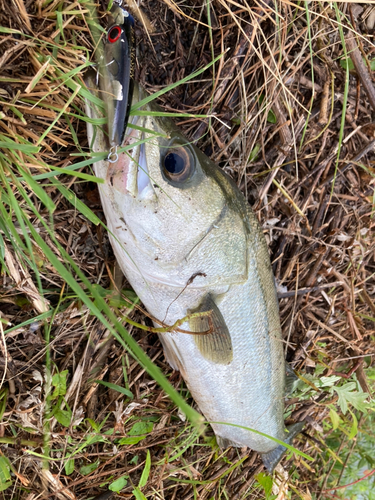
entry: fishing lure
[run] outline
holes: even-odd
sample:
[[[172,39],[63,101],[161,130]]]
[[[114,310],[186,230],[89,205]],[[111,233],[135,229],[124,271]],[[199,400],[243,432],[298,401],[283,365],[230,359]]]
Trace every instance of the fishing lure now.
[[[132,99],[134,84],[135,49],[134,20],[130,13],[122,7],[122,0],[115,0],[110,11],[109,24],[105,39],[103,56],[101,60],[99,74],[99,84],[106,107],[108,123],[108,132],[110,148],[108,159],[112,163],[118,160],[117,148],[122,145],[127,125]]]

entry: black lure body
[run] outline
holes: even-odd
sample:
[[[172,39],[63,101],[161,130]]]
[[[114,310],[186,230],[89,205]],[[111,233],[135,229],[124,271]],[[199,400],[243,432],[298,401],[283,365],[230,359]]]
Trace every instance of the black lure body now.
[[[132,99],[134,83],[135,47],[134,20],[130,13],[117,3],[114,3],[110,12],[109,27],[107,31],[104,46],[104,52],[99,73],[100,87],[106,108],[108,123],[108,132],[111,151],[122,145],[127,125]]]

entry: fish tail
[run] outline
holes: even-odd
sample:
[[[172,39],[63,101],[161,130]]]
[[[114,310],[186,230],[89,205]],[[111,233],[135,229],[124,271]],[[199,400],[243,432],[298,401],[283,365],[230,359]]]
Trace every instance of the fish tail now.
[[[282,458],[288,449],[282,445],[278,445],[277,447],[269,452],[261,454],[262,459],[265,466],[271,474],[275,468]],[[304,426],[304,422],[298,422],[298,423],[291,425],[287,427],[288,432],[284,439],[287,444],[291,444],[295,436],[299,434]]]

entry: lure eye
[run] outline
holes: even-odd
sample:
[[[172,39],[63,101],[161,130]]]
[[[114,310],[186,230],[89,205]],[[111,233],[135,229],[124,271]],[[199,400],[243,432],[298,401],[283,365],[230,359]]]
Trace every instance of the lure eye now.
[[[182,147],[176,147],[169,150],[166,154],[163,161],[163,171],[166,178],[171,181],[176,182],[182,182],[190,178],[193,173],[194,169],[194,165],[188,150]]]
[[[116,26],[111,27],[108,32],[107,37],[109,43],[114,43],[121,37],[122,31],[120,27],[116,25]]]

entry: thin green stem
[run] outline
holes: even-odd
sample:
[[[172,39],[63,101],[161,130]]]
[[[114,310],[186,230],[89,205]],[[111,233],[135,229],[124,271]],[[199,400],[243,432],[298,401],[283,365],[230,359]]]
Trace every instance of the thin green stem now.
[[[344,131],[347,105],[349,89],[349,64],[346,65],[345,80],[345,84],[343,98],[341,122],[340,126],[338,146],[337,156],[335,165],[334,178],[333,176],[331,191],[330,195],[332,198],[340,157]],[[338,22],[338,27],[342,44],[344,55],[344,59],[348,61],[348,56],[346,48],[345,39],[342,26],[341,19],[341,14],[338,7],[338,3],[334,3],[333,5],[335,9],[336,15]]]

